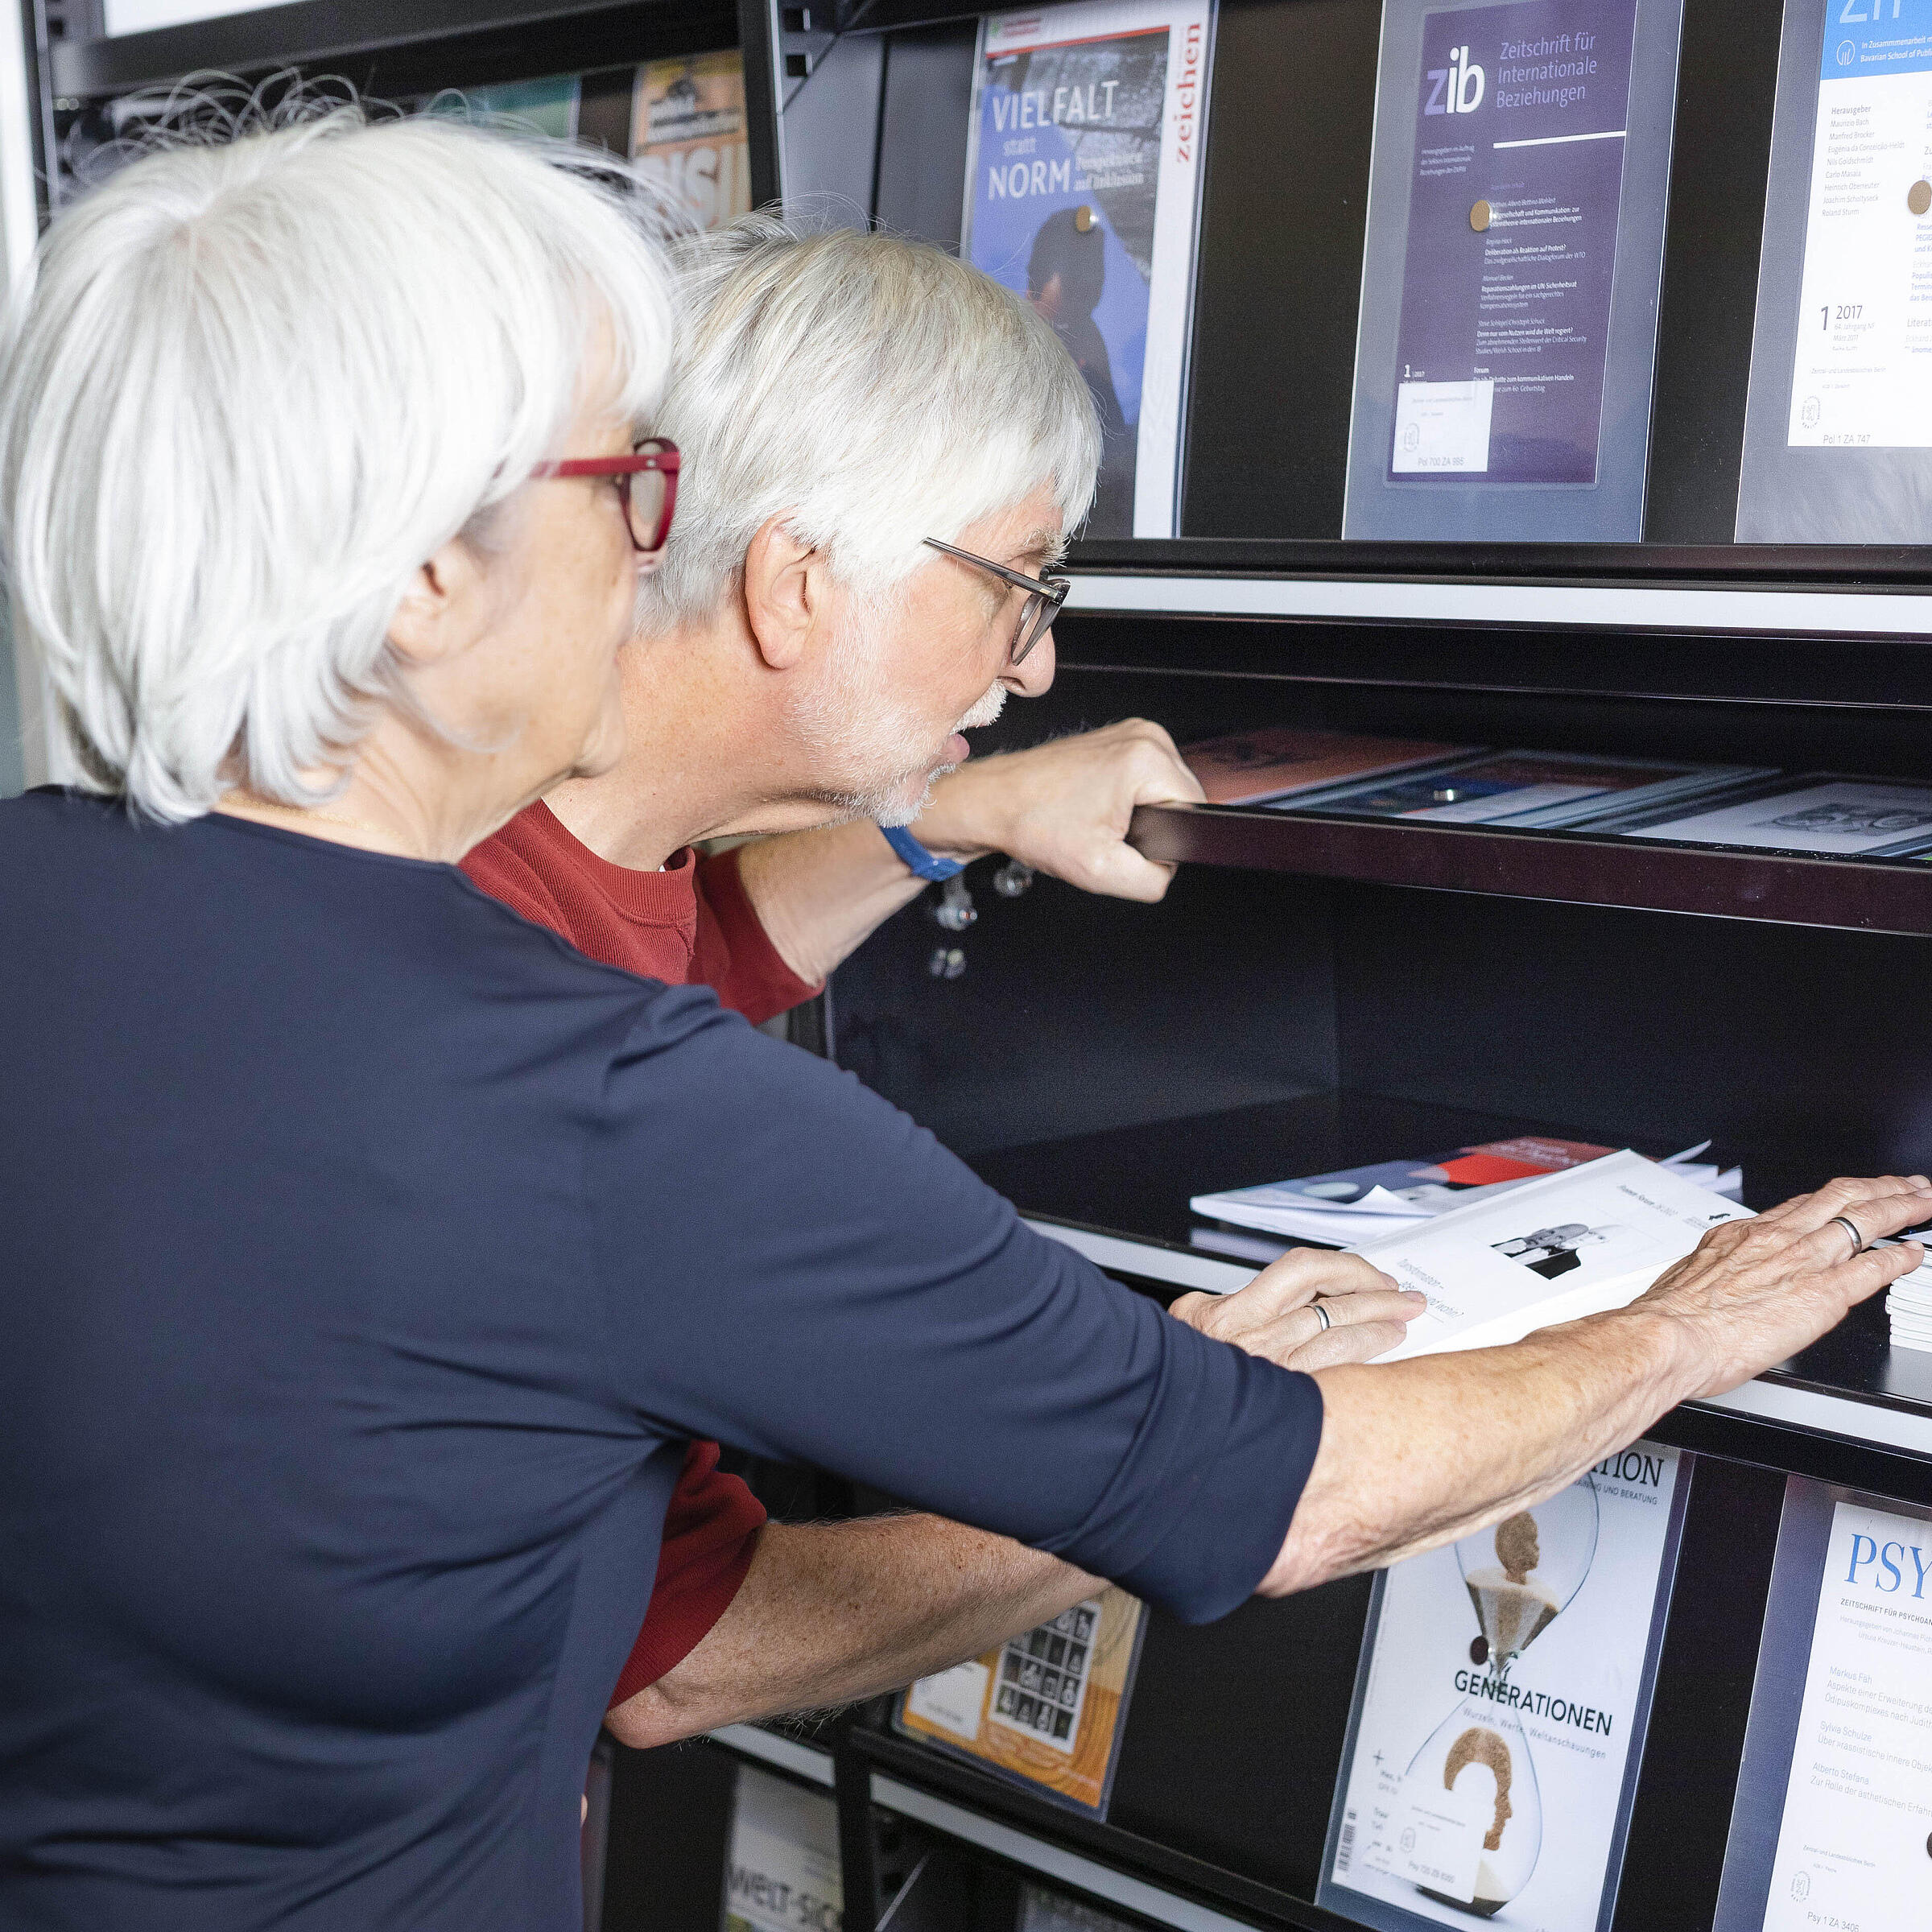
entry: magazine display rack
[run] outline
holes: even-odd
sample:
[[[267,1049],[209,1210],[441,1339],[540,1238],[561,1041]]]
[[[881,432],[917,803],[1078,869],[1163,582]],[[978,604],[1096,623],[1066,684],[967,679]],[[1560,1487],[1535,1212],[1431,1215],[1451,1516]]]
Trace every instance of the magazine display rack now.
[[[883,927],[791,1029],[927,1124],[1034,1220],[1144,1294],[1236,1285],[1265,1257],[1190,1214],[1191,1195],[1535,1132],[1659,1154],[1711,1135],[1760,1208],[1837,1173],[1926,1172],[1932,1159],[1932,1042],[1924,1022],[1932,863],[1796,855],[1616,835],[1234,807],[1149,806],[1134,816],[1133,841],[1178,872],[1159,906],[1087,898],[1050,879],[994,887],[997,857],[967,871],[978,923],[941,933],[931,894]],[[1780,48],[1778,8],[1728,0],[1682,9],[1641,542],[1624,544],[1342,541],[1381,9],[1377,0],[1220,0],[1174,536],[1076,542],[1054,689],[985,734],[988,751],[1137,715],[1160,720],[1181,743],[1266,724],[1932,782],[1932,547],[1734,543]],[[884,1925],[1017,1932],[1020,1885],[1039,1881],[1127,1926],[1339,1932],[1356,1922],[1315,1904],[1372,1590],[1356,1578],[1192,1630],[1150,1612],[1103,1814],[1086,1813],[895,1728],[889,1699],[807,1732],[737,1726],[690,1753],[616,1754],[602,1925],[710,1932],[734,1759],[836,1794],[846,1932]],[[38,65],[42,179],[76,118],[194,72],[336,73],[379,95],[584,72],[734,43],[744,48],[753,200],[960,245],[980,17],[937,0],[319,0],[112,39],[69,0]],[[1597,1932],[1703,1932],[1714,1922],[1787,1478],[1932,1505],[1932,1356],[1890,1348],[1882,1306],[1867,1306],[1812,1348],[1730,1396],[1675,1410],[1649,1433],[1694,1464],[1619,1880]],[[1563,1819],[1544,1812],[1538,1871],[1563,1859]],[[675,1885],[651,1889],[667,1843],[679,1856]]]
[[[1130,836],[1178,873],[1157,909],[1090,900],[1046,879],[1009,898],[989,861],[964,875],[980,918],[963,934],[915,904],[840,969],[817,1024],[830,1052],[939,1133],[1041,1226],[1146,1294],[1237,1284],[1269,1251],[1190,1212],[1190,1195],[1535,1132],[1661,1154],[1709,1135],[1760,1208],[1840,1172],[1921,1172],[1932,1154],[1932,1058],[1910,1009],[1932,928],[1932,865],[1567,830],[1352,815],[1335,805],[1143,807]],[[1736,2],[1682,10],[1641,543],[1342,541],[1382,7],[1375,1],[1223,0],[1217,14],[1178,535],[1076,541],[1053,691],[985,735],[992,750],[1132,715],[1159,720],[1181,744],[1268,726],[1926,782],[1922,731],[1932,703],[1932,550],[1897,544],[1798,547],[1733,542],[1779,53],[1778,12]],[[1041,1876],[1130,1924],[1338,1928],[1362,1922],[1315,1904],[1348,1724],[1346,1687],[1371,1611],[1366,1582],[1349,1582],[1194,1631],[1151,1620],[1104,1817],[1084,1815],[905,1734],[885,1704],[849,1718],[834,1749],[845,1824],[847,1926],[978,1924],[975,1872]],[[1602,1932],[1702,1932],[1715,1914],[1785,1478],[1932,1502],[1932,1357],[1890,1348],[1881,1304],[1733,1395],[1678,1410],[1650,1434],[1686,1457],[1689,1501],[1623,1852]],[[799,206],[960,246],[978,21],[946,9],[883,0],[872,7],[769,8],[762,23],[774,97],[774,189]],[[878,1831],[927,1835],[932,1862],[898,1902],[869,1864]],[[1543,1805],[1538,1873],[1561,1868],[1564,1823]]]

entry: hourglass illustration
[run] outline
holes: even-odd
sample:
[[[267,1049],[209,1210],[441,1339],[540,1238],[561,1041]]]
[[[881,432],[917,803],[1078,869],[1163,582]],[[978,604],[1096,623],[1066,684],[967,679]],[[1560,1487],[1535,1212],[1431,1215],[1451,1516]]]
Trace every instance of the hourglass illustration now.
[[[1514,1714],[1486,1700],[1466,1699],[1456,1706],[1430,1736],[1410,1765],[1406,1781],[1418,1810],[1440,1805],[1445,1792],[1459,1810],[1461,1830],[1472,1839],[1479,1834],[1469,1897],[1418,1883],[1426,1895],[1484,1918],[1492,1917],[1523,1890],[1535,1870],[1543,1839],[1540,1794],[1526,1736]]]
[[[1462,1539],[1454,1547],[1486,1649],[1485,1662],[1497,1678],[1506,1678],[1510,1666],[1571,1603],[1587,1577],[1594,1558],[1599,1530],[1600,1502],[1592,1480],[1587,1476],[1530,1510],[1512,1515],[1494,1527]]]

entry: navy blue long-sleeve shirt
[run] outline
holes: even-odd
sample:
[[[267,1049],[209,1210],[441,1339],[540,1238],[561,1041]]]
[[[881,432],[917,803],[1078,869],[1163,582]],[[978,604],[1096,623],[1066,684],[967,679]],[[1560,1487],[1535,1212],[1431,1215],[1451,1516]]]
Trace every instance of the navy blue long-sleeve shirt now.
[[[452,868],[378,856],[218,816],[175,829],[139,826],[104,801],[41,792],[0,808],[0,1924],[104,1932],[276,1927],[563,1932],[576,1922],[578,1797],[603,1707],[648,1598],[665,1506],[692,1435],[818,1464],[1051,1551],[1195,1620],[1224,1613],[1250,1593],[1280,1547],[1320,1435],[1315,1385],[1203,1338],[1044,1240],[908,1119],[825,1063],[755,1033],[700,989],[669,989],[595,964],[481,894]]]

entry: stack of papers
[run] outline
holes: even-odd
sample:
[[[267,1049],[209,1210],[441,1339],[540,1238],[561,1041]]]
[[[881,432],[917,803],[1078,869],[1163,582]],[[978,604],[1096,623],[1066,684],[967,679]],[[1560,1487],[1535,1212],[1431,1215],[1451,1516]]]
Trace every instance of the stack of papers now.
[[[1892,1347],[1932,1352],[1932,1261],[1894,1282],[1887,1294]],[[1926,1232],[1921,1231],[1911,1238],[1928,1241]]]
[[[1624,1306],[1644,1292],[1663,1270],[1691,1251],[1711,1227],[1750,1216],[1748,1209],[1720,1199],[1663,1165],[1625,1150],[1579,1167],[1521,1183],[1499,1198],[1486,1197],[1360,1245],[1358,1251],[1399,1284],[1424,1294],[1429,1305],[1383,1361],[1511,1343],[1540,1328]]]
[[[1366,1242],[1549,1175],[1598,1161],[1612,1150],[1593,1145],[1525,1136],[1464,1148],[1426,1159],[1388,1162],[1191,1198],[1191,1208],[1204,1217],[1269,1235],[1345,1246]],[[1741,1189],[1741,1171],[1696,1162],[1707,1141],[1663,1162],[1678,1179],[1734,1197]]]
[[[1476,748],[1291,727],[1268,727],[1191,744],[1180,753],[1201,784],[1208,802],[1224,805],[1244,805],[1464,757]]]

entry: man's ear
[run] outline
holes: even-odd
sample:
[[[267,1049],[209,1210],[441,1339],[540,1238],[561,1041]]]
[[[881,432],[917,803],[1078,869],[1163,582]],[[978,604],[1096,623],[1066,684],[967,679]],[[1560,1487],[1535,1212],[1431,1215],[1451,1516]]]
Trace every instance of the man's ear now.
[[[472,645],[488,625],[489,600],[482,561],[470,547],[457,538],[440,547],[415,571],[392,614],[387,633],[388,641],[411,664],[426,666],[453,658]]]
[[[769,669],[789,670],[803,658],[813,636],[826,620],[827,577],[820,553],[801,543],[789,524],[790,511],[773,515],[753,535],[745,553],[743,584],[747,622],[760,657]]]

